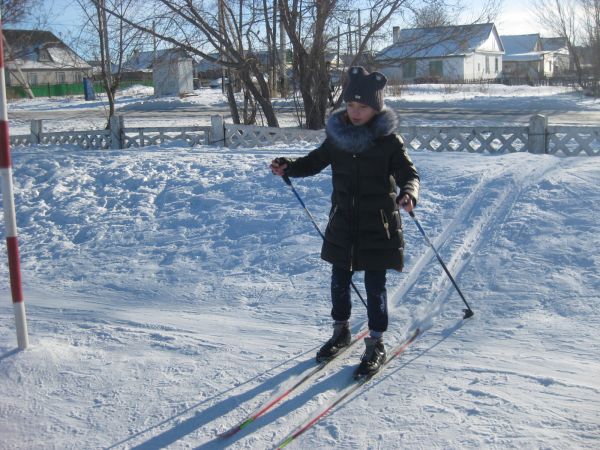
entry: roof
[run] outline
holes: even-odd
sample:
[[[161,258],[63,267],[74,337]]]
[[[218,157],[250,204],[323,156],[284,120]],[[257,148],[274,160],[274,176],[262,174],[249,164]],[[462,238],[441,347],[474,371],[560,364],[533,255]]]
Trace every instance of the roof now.
[[[543,55],[552,52],[557,52],[566,49],[567,43],[565,38],[558,37],[546,38],[541,38],[539,34],[529,34],[525,35],[516,35],[500,36],[506,51],[503,60],[516,62],[521,61],[538,61],[543,59]]]
[[[152,67],[155,57],[157,59],[169,51],[171,49],[160,49],[162,50],[150,51],[142,51],[134,50],[131,56],[123,65],[123,71],[128,72],[144,72],[142,71],[150,72],[152,71]]]
[[[542,60],[543,52],[527,52],[525,53],[516,54],[508,55],[504,55],[503,60],[505,62],[521,62],[534,61],[538,61]]]
[[[151,72],[155,60],[157,61],[165,59],[172,60],[176,60],[180,58],[185,58],[194,59],[186,51],[180,48],[170,48],[166,49],[161,49],[154,51],[141,51],[135,50],[127,61],[123,65],[123,71],[128,72]]]
[[[558,51],[566,49],[568,46],[566,38],[562,37],[553,37],[549,38],[540,38],[543,51]]]
[[[498,36],[494,23],[486,23],[484,24],[477,24],[424,28],[402,29],[399,34],[398,41],[380,52],[377,56],[378,59],[427,58],[455,56],[462,56],[471,54],[480,49],[489,40],[491,35]],[[499,47],[498,52],[502,53],[504,49],[498,38]]]
[[[7,43],[6,54],[7,64],[8,68],[18,62],[20,69],[48,69],[52,70],[61,69],[89,69],[92,67],[81,58],[60,39],[51,32],[42,30],[10,30],[2,30]]]
[[[505,50],[505,58],[509,55],[525,54],[526,53],[539,51],[540,34],[528,34],[526,35],[507,35],[499,36],[502,42]]]

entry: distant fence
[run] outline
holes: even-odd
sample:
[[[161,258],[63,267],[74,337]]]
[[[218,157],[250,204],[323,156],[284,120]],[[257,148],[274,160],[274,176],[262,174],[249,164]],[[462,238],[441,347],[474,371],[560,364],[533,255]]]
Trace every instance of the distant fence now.
[[[10,136],[12,147],[26,147],[34,145],[72,145],[82,149],[123,149],[175,143],[187,146],[208,145],[218,145],[234,148],[252,148],[279,145],[291,146],[301,144],[317,145],[326,137],[323,130],[316,131],[287,128],[274,128],[243,125],[226,124],[221,116],[212,116],[210,126],[154,127],[126,127],[122,116],[114,116],[108,130],[44,132],[42,120],[31,121],[31,134]],[[536,115],[531,117],[528,126],[514,127],[440,127],[422,126],[400,127],[399,131],[409,149],[417,151],[445,151],[495,154],[521,152],[570,156],[584,155],[600,156],[600,126],[549,126],[545,116]]]
[[[64,83],[52,84],[50,83],[38,85],[29,85],[35,97],[60,97],[80,95],[84,95],[84,89],[83,82],[79,83]],[[12,99],[19,98],[27,98],[27,94],[23,86],[19,85],[7,86],[7,97]],[[135,85],[153,86],[152,80],[129,80],[120,82],[119,89],[123,89]],[[95,93],[104,93],[105,89],[103,83],[99,81],[94,81],[93,85]]]

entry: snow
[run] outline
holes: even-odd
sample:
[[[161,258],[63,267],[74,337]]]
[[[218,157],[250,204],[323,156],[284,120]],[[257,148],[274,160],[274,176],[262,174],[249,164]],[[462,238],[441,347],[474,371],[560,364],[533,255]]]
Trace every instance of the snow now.
[[[273,156],[305,154],[310,148],[251,148],[234,150],[211,147],[169,147],[116,151],[84,151],[47,147],[12,151],[22,269],[31,347],[18,353],[8,281],[0,290],[0,449],[162,448],[230,449],[272,449],[348,381],[362,351],[362,344],[291,398],[230,439],[222,440],[216,436],[260,406],[293,377],[313,368],[316,349],[330,335],[329,266],[319,259],[320,239],[290,190],[267,169]],[[386,341],[390,347],[418,325],[426,332],[382,374],[288,448],[359,449],[450,448],[563,448],[594,449],[600,447],[600,348],[598,344],[600,317],[599,201],[600,158],[522,154],[492,155],[412,152],[422,179],[422,196],[415,214],[455,277],[476,315],[462,322],[463,304],[411,219],[403,214],[406,243],[406,271],[387,276],[391,319]],[[329,205],[330,171],[293,182],[320,226],[325,227]],[[355,297],[352,330],[357,332],[366,320],[365,308]],[[0,277],[8,280],[8,266],[1,264]],[[364,292],[361,273],[355,283]]]

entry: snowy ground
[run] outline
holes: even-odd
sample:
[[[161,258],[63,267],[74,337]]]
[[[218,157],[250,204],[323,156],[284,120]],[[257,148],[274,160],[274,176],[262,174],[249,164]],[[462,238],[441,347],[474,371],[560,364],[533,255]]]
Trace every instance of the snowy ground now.
[[[288,188],[266,168],[273,155],[306,153],[307,148],[231,150],[205,147],[190,149],[172,147],[127,151],[74,151],[48,147],[13,151],[13,163],[22,266],[31,348],[17,353],[8,282],[0,288],[0,449],[161,449],[271,449],[347,381],[363,350],[359,347],[301,392],[228,441],[215,437],[262,403],[280,384],[312,367],[315,350],[329,335],[329,266],[319,259],[320,240]],[[461,302],[410,218],[404,216],[407,247],[407,271],[388,275],[391,326],[385,340],[391,345],[419,323],[425,334],[381,376],[292,444],[293,448],[354,449],[508,448],[595,449],[600,447],[600,336],[599,205],[600,158],[565,158],[530,154],[490,155],[414,152],[412,156],[422,176],[422,200],[416,212],[477,314],[463,323]],[[330,180],[329,172],[294,182],[321,227],[327,222]],[[356,299],[353,324],[356,332],[365,322],[364,306]],[[0,278],[8,280],[6,264],[0,264]],[[357,273],[357,287],[364,289]]]

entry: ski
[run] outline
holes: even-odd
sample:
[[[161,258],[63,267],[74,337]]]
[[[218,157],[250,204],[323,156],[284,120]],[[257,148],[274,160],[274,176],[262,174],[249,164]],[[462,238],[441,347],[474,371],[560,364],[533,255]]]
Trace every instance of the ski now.
[[[331,359],[322,362],[302,376],[292,385],[281,393],[276,395],[268,400],[245,418],[237,424],[218,436],[225,439],[230,437],[248,426],[271,409],[280,402],[287,397],[314,376],[326,368],[331,363],[345,353],[358,342],[364,338],[370,331],[364,330],[358,333],[348,346],[343,349]]]
[[[315,416],[285,438],[276,448],[278,450],[282,449],[292,442],[309,429],[322,418],[328,414],[333,409],[359,389],[378,374],[393,360],[400,355],[418,338],[421,332],[418,327],[411,335],[393,349],[388,358],[379,370],[371,375],[362,377],[358,379],[353,379],[353,383],[338,393],[336,397],[324,408],[317,412]]]

